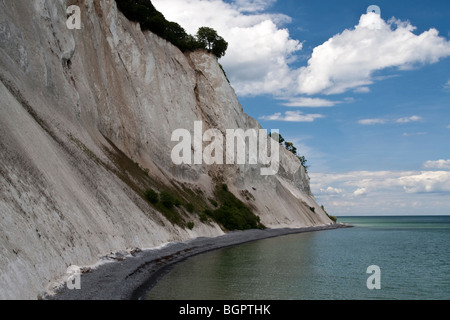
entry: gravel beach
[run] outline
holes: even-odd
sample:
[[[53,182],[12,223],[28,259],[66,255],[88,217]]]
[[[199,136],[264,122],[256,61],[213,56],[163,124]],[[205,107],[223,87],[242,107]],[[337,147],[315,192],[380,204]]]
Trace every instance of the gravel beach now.
[[[94,268],[82,268],[81,289],[68,290],[67,286],[63,286],[53,295],[46,295],[43,299],[54,300],[134,300],[139,299],[169,270],[172,265],[195,255],[222,248],[268,238],[305,232],[320,231],[348,227],[342,224],[334,224],[332,225],[291,229],[278,229],[235,231],[216,238],[198,238],[184,242],[176,242],[168,244],[160,248],[145,250],[135,250],[130,253],[118,253],[105,257],[109,262],[101,264]]]

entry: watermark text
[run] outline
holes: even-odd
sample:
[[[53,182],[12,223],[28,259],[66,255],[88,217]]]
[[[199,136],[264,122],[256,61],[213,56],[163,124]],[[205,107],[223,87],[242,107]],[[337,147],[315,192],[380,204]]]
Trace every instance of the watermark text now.
[[[242,129],[227,129],[225,135],[219,129],[210,129],[203,132],[203,123],[195,120],[194,125],[193,136],[188,129],[177,129],[172,134],[171,141],[179,143],[172,149],[171,156],[172,161],[175,165],[190,164],[198,165],[202,164],[211,165],[215,164],[220,165],[226,164],[229,165],[235,164],[240,165],[261,165],[260,174],[264,176],[273,175],[277,174],[279,169],[279,142],[273,137],[278,137],[279,130],[271,130],[272,138],[268,136],[267,130],[262,129],[249,129],[245,131]],[[210,143],[204,148],[204,143]]]
[[[367,274],[371,274],[367,280],[366,284],[368,289],[371,290],[375,290],[373,289],[380,290],[381,288],[381,270],[379,266],[375,265],[372,265],[368,267],[366,272]]]

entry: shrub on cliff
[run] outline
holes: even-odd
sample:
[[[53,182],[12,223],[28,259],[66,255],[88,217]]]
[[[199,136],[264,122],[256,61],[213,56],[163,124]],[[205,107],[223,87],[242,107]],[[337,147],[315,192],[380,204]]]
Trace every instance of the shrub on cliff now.
[[[149,189],[145,191],[144,195],[145,197],[150,203],[155,204],[159,202],[159,194],[153,190],[151,189]]]
[[[195,209],[195,206],[191,203],[187,203],[185,206],[186,209],[189,213],[193,213]]]
[[[228,189],[228,187],[225,183],[220,186],[217,186],[215,194],[221,205],[217,210],[205,210],[204,214],[210,217],[217,222],[222,225],[225,229],[230,230],[265,229],[264,225],[260,223],[260,218],[253,213],[242,201],[237,198]]]
[[[168,209],[171,209],[176,205],[177,201],[176,199],[170,192],[166,191],[162,191],[160,195],[160,199],[161,203]]]
[[[329,215],[325,209],[323,205],[321,207],[325,214],[335,223],[337,223],[337,217],[332,215]]]

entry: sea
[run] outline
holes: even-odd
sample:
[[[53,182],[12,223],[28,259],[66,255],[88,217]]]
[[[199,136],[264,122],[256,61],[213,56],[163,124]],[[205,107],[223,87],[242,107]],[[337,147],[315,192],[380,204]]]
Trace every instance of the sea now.
[[[252,242],[197,255],[177,264],[150,289],[144,297],[148,300],[450,300],[450,216],[407,216],[367,217],[340,217],[338,221],[354,226],[350,228],[295,234]]]

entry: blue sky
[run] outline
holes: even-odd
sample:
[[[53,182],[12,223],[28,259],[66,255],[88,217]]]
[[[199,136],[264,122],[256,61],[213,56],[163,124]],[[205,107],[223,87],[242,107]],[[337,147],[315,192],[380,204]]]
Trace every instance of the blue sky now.
[[[287,0],[152,0],[156,7],[170,20],[177,21],[191,33],[195,33],[198,26],[207,25],[216,29],[230,43],[228,53],[221,61],[246,112],[258,120],[265,129],[279,129],[286,140],[291,141],[308,160],[312,189],[319,203],[324,204],[328,211],[336,215],[411,214],[450,214],[450,1],[399,1],[331,0],[309,1]],[[381,11],[381,16],[366,11],[370,5],[377,5]]]

